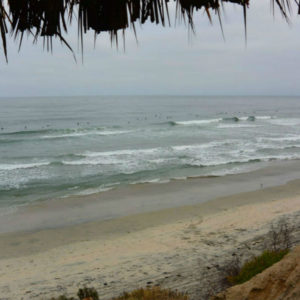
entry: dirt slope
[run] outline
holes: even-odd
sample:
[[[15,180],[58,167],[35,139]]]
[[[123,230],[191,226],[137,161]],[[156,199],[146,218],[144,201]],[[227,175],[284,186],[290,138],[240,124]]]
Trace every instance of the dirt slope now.
[[[300,245],[280,261],[260,274],[259,274],[246,283],[232,287],[212,298],[212,300],[285,300],[300,300]]]

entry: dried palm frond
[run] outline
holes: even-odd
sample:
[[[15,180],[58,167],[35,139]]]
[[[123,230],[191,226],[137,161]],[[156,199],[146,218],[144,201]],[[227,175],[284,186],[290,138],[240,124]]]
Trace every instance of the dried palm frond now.
[[[93,30],[97,34],[104,31],[109,32],[112,40],[118,42],[118,31],[122,30],[124,35],[124,30],[131,26],[135,32],[135,23],[138,21],[142,24],[149,20],[154,23],[163,25],[170,23],[168,9],[168,3],[171,1],[177,3],[177,11],[181,17],[188,20],[189,24],[193,30],[194,10],[204,9],[208,17],[211,21],[211,11],[215,11],[220,17],[220,7],[223,3],[228,2],[238,4],[243,6],[245,25],[246,30],[246,10],[249,4],[249,0],[0,0],[0,30],[4,55],[7,60],[7,35],[10,31],[19,41],[21,46],[24,33],[28,33],[34,36],[34,42],[40,37],[44,38],[44,44],[48,50],[52,50],[52,38],[57,36],[72,52],[72,49],[63,36],[65,34],[75,15],[77,16],[79,37],[83,46],[83,35],[89,30]],[[290,0],[270,0],[278,6],[283,16],[287,19],[291,8]],[[299,0],[293,0],[298,4],[300,14],[300,7]]]

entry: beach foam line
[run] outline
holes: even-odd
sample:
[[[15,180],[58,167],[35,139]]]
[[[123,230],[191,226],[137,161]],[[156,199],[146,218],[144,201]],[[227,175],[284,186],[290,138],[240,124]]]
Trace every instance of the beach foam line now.
[[[120,182],[119,182],[112,185],[106,186],[101,186],[97,188],[92,188],[86,189],[82,191],[74,193],[72,196],[85,196],[100,193],[109,191],[115,189],[119,184],[120,186]],[[71,196],[69,195],[67,195],[63,197],[66,198]]]
[[[172,180],[170,179],[166,179],[156,178],[154,179],[147,179],[143,180],[135,181],[128,183],[131,185],[148,184],[153,184],[153,183],[157,184],[161,184],[170,182]]]

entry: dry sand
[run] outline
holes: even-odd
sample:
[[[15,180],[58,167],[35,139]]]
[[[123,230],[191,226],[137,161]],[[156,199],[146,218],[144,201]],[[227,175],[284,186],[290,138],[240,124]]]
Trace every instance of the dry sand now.
[[[103,300],[129,289],[157,284],[191,293],[191,299],[206,299],[210,293],[217,292],[220,287],[216,282],[222,277],[222,266],[235,255],[240,255],[244,259],[260,252],[264,247],[267,233],[272,222],[276,222],[283,217],[295,226],[294,243],[300,242],[300,180],[295,180],[285,185],[263,189],[258,191],[234,195],[195,205],[168,209],[129,216],[106,221],[92,222],[67,227],[30,232],[8,233],[0,235],[0,299],[46,299],[62,294],[74,295],[78,288],[84,286],[94,286]]]

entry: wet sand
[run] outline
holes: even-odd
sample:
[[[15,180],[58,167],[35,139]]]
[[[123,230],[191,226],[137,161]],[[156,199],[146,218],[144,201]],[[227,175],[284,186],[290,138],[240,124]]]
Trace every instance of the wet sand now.
[[[23,231],[34,231],[48,229],[62,228],[92,222],[107,221],[133,215],[149,212],[157,212],[161,210],[203,203],[222,197],[258,190],[264,188],[285,184],[289,181],[300,178],[300,161],[296,160],[294,161],[286,161],[266,163],[264,168],[247,173],[215,177],[190,178],[186,180],[172,180],[171,182],[158,184],[138,184],[121,187],[105,192],[83,196],[74,196],[34,203],[20,208],[15,212],[11,214],[0,215],[0,234],[5,233]],[[256,201],[254,198],[248,201]]]
[[[245,258],[260,252],[265,246],[266,236],[271,224],[283,218],[295,227],[294,242],[300,242],[300,180],[295,180],[285,184],[219,198],[206,202],[178,207],[168,208],[109,219],[28,231],[8,232],[0,235],[0,299],[46,299],[65,293],[73,296],[78,288],[84,286],[95,286],[103,300],[119,294],[125,290],[157,284],[189,292],[192,299],[206,299],[211,292],[219,288],[213,285],[220,279],[222,266],[235,254]],[[201,197],[202,187],[196,180],[172,182],[173,192],[188,200],[197,192]],[[136,197],[152,189],[154,185],[142,185],[136,188]],[[166,185],[158,185],[151,194],[165,196],[160,189],[165,189]]]

